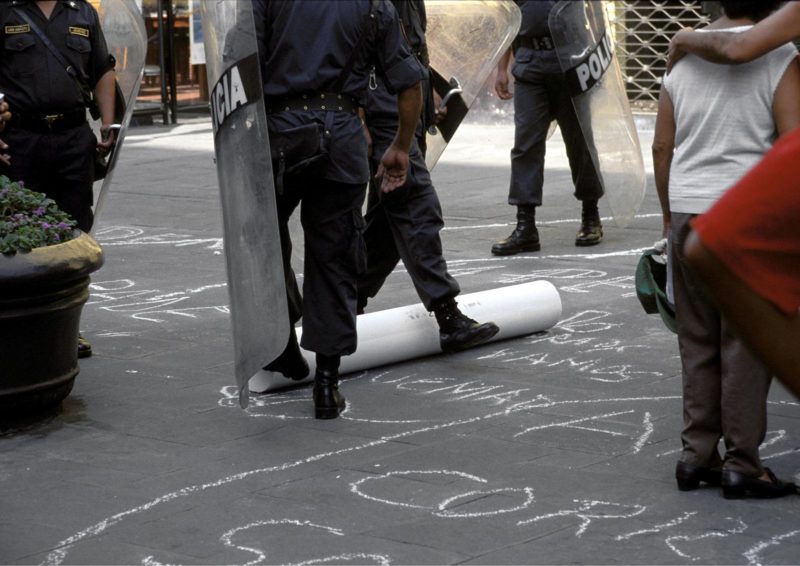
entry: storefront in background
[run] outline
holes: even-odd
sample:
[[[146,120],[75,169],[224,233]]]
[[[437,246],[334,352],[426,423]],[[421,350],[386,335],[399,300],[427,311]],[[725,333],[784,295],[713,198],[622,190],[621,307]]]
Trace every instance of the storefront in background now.
[[[177,121],[178,113],[207,108],[208,95],[207,90],[201,21],[198,7],[201,0],[136,0],[141,7],[146,27],[149,44],[144,78],[136,108],[138,117],[160,117],[165,123]],[[708,23],[717,3],[686,0],[672,3],[661,0],[617,0],[608,2],[609,16],[612,23],[616,46],[627,84],[629,98],[634,102],[646,105],[657,99],[669,41],[672,35],[683,26],[697,27]],[[92,4],[99,6],[101,0],[89,0]]]

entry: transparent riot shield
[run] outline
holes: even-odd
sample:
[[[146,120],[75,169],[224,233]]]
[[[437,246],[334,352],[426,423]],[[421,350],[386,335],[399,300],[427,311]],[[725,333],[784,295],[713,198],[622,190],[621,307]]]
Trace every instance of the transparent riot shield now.
[[[249,393],[248,380],[282,352],[288,341],[290,325],[284,279],[267,125],[252,9],[250,1],[204,0],[201,9],[217,167],[223,217],[224,240],[235,354],[235,370],[241,407],[247,407]]]
[[[442,98],[448,97],[448,117],[437,129],[435,133],[428,132],[426,162],[429,169],[434,167],[461,121],[479,94],[482,86],[495,68],[500,57],[508,48],[519,30],[521,19],[520,11],[514,3],[506,0],[426,0],[427,24],[427,40],[432,71],[434,87]]]
[[[575,110],[605,192],[605,196],[617,226],[624,227],[630,223],[643,200],[646,186],[646,177],[640,145],[618,61],[614,51],[613,30],[609,25],[604,2],[562,0],[551,9],[548,23],[560,64],[565,74]]]
[[[117,60],[116,69],[117,87],[116,91],[115,122],[121,128],[115,132],[116,141],[106,160],[107,171],[104,178],[95,182],[94,191],[96,197],[94,209],[95,219],[99,216],[112,181],[113,173],[133,113],[134,105],[141,83],[144,67],[147,45],[147,39],[143,17],[135,0],[102,0],[98,12],[110,54]],[[95,120],[91,125],[99,137],[100,122]]]

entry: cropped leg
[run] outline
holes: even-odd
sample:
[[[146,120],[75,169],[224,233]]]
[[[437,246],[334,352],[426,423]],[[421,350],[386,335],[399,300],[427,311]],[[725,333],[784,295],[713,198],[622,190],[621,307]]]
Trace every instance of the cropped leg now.
[[[301,345],[306,349],[326,356],[351,355],[357,347],[356,323],[357,279],[365,270],[366,258],[363,237],[364,222],[361,211],[366,188],[363,184],[354,185],[316,179],[313,185],[306,185],[302,198],[301,217],[305,241],[305,263],[303,289],[303,330]]]

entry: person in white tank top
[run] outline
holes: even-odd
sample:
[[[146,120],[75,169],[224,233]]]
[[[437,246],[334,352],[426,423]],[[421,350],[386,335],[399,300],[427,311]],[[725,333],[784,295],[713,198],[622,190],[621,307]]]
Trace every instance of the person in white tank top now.
[[[664,81],[660,95],[653,150],[656,185],[662,209],[664,236],[669,236],[669,250],[683,380],[684,427],[681,435],[683,450],[675,472],[680,491],[695,490],[701,482],[721,487],[724,497],[777,497],[797,493],[794,483],[781,481],[761,463],[758,449],[766,433],[766,401],[771,379],[769,371],[733,333],[686,264],[682,249],[694,216],[705,213],[739,178],[760,161],[777,137],[800,125],[800,71],[796,62],[797,50],[789,43],[749,63],[735,66],[716,65],[691,55],[684,56]],[[706,29],[733,34],[743,32],[779,6],[776,0],[721,1],[725,15]],[[725,454],[718,454],[719,439],[725,439]]]

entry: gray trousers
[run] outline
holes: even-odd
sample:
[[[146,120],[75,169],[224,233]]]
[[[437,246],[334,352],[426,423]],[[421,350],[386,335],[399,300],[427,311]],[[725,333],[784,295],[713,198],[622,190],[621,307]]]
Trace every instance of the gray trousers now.
[[[537,72],[534,81],[517,81],[514,86],[515,140],[511,155],[511,177],[508,201],[510,205],[542,205],[542,198],[547,134],[551,120],[555,119],[559,125],[565,144],[575,190],[574,195],[579,200],[599,200],[603,195],[603,189],[593,163],[562,74]]]
[[[767,368],[750,353],[742,342],[732,334],[730,328],[717,309],[706,297],[693,273],[688,270],[682,248],[690,230],[689,222],[695,215],[673,213],[670,249],[675,298],[679,348],[682,363],[684,428],[681,435],[683,447],[682,461],[699,466],[717,467],[722,463],[724,468],[751,476],[761,475],[763,471],[758,449],[765,437],[767,425],[766,403],[771,377]],[[720,457],[717,448],[720,437],[725,441],[724,459]]]

